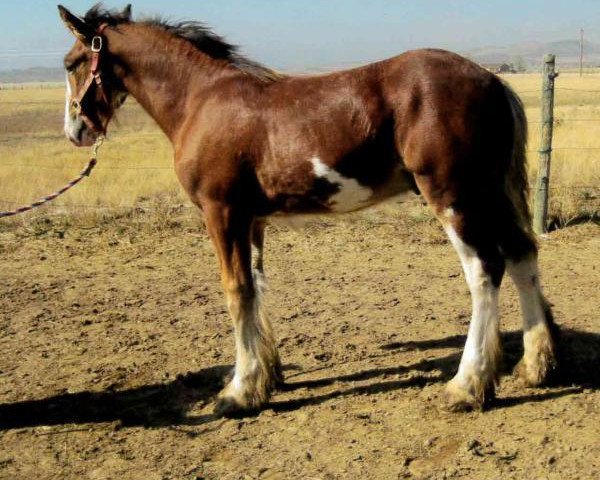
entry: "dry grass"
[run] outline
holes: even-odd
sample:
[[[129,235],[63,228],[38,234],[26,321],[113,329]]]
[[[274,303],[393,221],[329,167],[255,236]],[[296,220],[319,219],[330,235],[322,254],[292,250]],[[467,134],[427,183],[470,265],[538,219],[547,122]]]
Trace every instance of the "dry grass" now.
[[[578,73],[561,73],[556,81],[555,104],[555,119],[551,176],[550,221],[556,225],[561,226],[582,218],[597,218],[600,207],[600,72],[596,71],[580,77]],[[525,104],[529,123],[529,148],[528,159],[530,167],[530,178],[533,184],[537,175],[538,150],[540,141],[541,95],[541,79],[539,74],[509,75],[506,79],[521,96]]]
[[[99,166],[91,177],[48,207],[40,210],[42,216],[69,213],[95,221],[107,216],[122,215],[127,211],[145,212],[147,218],[162,219],[170,209],[186,211],[189,204],[179,186],[172,168],[172,156],[170,144],[146,114],[133,102],[128,102],[119,116],[117,125],[112,125],[110,139],[101,149]],[[22,89],[2,89],[0,93],[0,209],[11,209],[18,204],[27,203],[53,191],[78,173],[88,160],[88,149],[74,149],[62,135],[62,120],[64,104],[64,89],[55,87],[43,89],[33,87]],[[577,218],[598,215],[600,193],[600,71],[580,77],[574,73],[564,73],[557,79],[555,145],[551,174],[552,190],[550,214],[556,224],[562,225]],[[540,74],[508,75],[507,80],[524,99],[530,124],[529,155],[531,179],[535,179],[539,138],[540,100]],[[37,212],[14,220],[20,224],[36,222]],[[417,219],[425,214],[415,214]]]

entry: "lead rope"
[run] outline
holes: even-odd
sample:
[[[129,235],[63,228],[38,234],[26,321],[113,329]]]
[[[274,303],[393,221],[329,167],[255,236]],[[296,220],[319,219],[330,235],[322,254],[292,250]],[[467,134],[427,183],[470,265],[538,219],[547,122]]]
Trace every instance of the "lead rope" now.
[[[100,135],[96,140],[92,148],[92,155],[90,160],[85,168],[78,176],[56,192],[42,198],[37,201],[25,206],[23,206],[11,211],[0,212],[0,218],[10,217],[19,214],[32,210],[45,204],[50,202],[76,185],[82,180],[90,175],[97,162],[98,150],[104,141],[104,136]]]

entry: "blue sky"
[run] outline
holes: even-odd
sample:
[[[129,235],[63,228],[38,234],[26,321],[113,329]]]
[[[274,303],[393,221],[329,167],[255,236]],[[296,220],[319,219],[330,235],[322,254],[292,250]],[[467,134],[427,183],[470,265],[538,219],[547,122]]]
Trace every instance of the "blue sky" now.
[[[394,55],[408,49],[429,46],[462,51],[489,45],[505,45],[526,41],[546,41],[578,38],[579,27],[585,28],[588,40],[600,41],[600,0],[555,1],[551,0],[409,0],[182,0],[175,2],[156,0],[133,0],[134,16],[161,14],[173,19],[192,19],[204,21],[233,43],[239,44],[249,57],[277,68],[298,70],[371,61]],[[0,70],[38,65],[60,65],[60,59],[73,40],[58,19],[55,0],[0,0]],[[83,14],[94,1],[62,0],[76,14]],[[110,0],[104,3],[110,7],[122,7],[127,3]]]

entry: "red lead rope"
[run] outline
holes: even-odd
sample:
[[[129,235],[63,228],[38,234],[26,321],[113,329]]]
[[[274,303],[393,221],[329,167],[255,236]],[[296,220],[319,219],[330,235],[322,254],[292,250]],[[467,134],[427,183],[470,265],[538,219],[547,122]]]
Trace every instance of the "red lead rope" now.
[[[74,179],[57,191],[38,200],[28,205],[23,206],[11,211],[0,212],[0,218],[10,217],[22,213],[32,210],[53,200],[63,194],[89,175],[97,163],[97,154],[99,147],[103,144],[104,137],[100,135],[92,148],[92,156],[85,169],[81,172],[79,176]]]

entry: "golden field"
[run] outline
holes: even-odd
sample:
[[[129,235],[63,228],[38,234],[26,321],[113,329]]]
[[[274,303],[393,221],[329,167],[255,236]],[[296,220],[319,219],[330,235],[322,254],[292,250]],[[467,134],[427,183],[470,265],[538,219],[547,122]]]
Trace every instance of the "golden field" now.
[[[109,139],[101,149],[99,163],[92,176],[49,206],[11,221],[26,222],[38,215],[59,214],[93,217],[126,211],[163,212],[176,208],[181,211],[190,205],[178,185],[172,166],[171,146],[151,119],[130,99],[120,112],[116,123],[111,124]],[[79,173],[89,159],[89,150],[73,148],[62,134],[64,100],[64,88],[27,87],[0,89],[0,209],[7,210],[32,201],[55,190]],[[584,218],[596,218],[600,205],[600,72],[591,72],[581,78],[575,73],[562,73],[556,81],[554,154],[552,158],[550,220],[560,226]],[[537,74],[518,74],[505,77],[521,96],[525,103],[530,124],[529,148],[530,179],[535,181],[539,135],[541,75]]]

